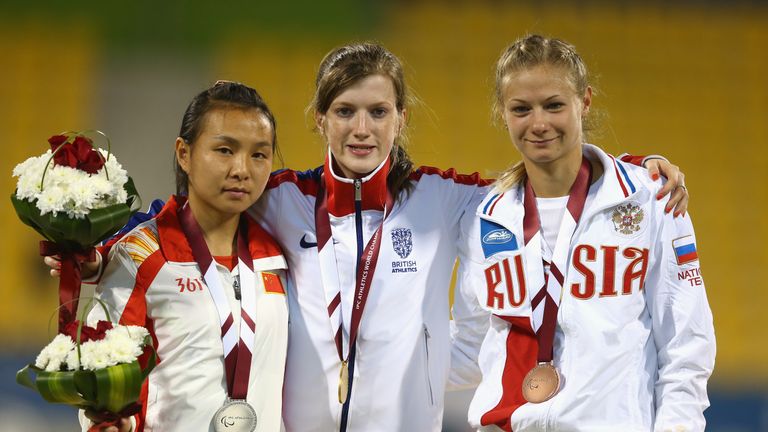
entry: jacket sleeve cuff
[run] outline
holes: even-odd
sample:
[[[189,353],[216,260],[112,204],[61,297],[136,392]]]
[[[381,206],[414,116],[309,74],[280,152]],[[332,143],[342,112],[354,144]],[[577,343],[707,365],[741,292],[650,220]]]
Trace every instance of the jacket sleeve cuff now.
[[[632,164],[638,166],[645,167],[646,162],[653,159],[659,159],[664,161],[669,162],[666,158],[660,155],[650,155],[644,156],[640,155],[640,156],[631,155],[626,153],[619,155],[619,159],[624,162]]]
[[[103,256],[105,256],[105,250],[101,247],[97,247],[95,251],[96,259],[97,264],[98,262],[98,268],[95,274],[87,278],[83,278],[81,281],[82,283],[96,285],[94,284],[98,284],[101,279],[105,265],[104,261]]]

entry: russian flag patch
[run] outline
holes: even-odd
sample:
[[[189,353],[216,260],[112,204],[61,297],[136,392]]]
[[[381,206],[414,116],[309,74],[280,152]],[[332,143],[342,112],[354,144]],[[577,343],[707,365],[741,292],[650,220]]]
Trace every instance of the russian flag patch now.
[[[684,237],[679,238],[672,241],[674,251],[678,265],[689,263],[698,260],[698,257],[694,235],[689,235]]]

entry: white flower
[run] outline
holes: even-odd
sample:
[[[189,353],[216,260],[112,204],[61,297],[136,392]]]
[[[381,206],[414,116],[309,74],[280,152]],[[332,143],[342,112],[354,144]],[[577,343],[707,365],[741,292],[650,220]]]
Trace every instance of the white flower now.
[[[64,210],[64,205],[65,201],[64,196],[60,188],[54,187],[49,187],[41,192],[37,197],[37,206],[40,210],[42,215],[50,212],[54,215]]]
[[[110,347],[110,356],[113,361],[117,363],[131,363],[143,353],[144,338],[148,335],[148,331],[144,328],[139,326],[117,326],[106,333],[105,341]]]
[[[81,362],[83,369],[91,370],[95,371],[101,369],[117,364],[110,359],[109,349],[111,348],[102,340],[100,341],[90,341],[86,342],[81,345]]]
[[[87,179],[78,179],[78,180],[69,185],[70,201],[70,211],[77,212],[79,209],[79,213],[86,214],[81,210],[93,208],[96,204],[96,198]]]
[[[111,361],[117,364],[126,363],[130,363],[136,360],[142,353],[141,347],[134,343],[130,338],[122,336],[118,336],[109,339],[105,339],[105,341],[109,346],[109,354]]]
[[[146,328],[139,326],[128,325],[128,326],[119,325],[106,332],[106,338],[118,337],[123,338],[127,338],[133,341],[133,343],[139,346],[143,346],[144,339],[150,334]]]
[[[80,355],[79,360],[75,342],[67,335],[59,334],[38,355],[35,362],[35,366],[46,371],[58,371],[65,368],[71,371],[82,369],[95,371],[119,364],[134,362],[143,352],[144,340],[150,334],[144,327],[116,325],[114,328],[106,331],[104,339],[97,341],[88,341],[80,344]]]
[[[69,352],[66,358],[66,364],[68,370],[73,371],[80,369],[80,364],[78,356],[77,349],[75,348]]]
[[[35,366],[48,371],[58,371],[66,360],[68,355],[75,347],[74,341],[67,335],[59,334],[41,351],[36,360]]]
[[[124,186],[128,179],[127,173],[117,161],[114,155],[110,155],[104,166],[94,175],[71,167],[54,165],[53,161],[49,162],[52,152],[49,150],[40,156],[32,157],[17,165],[13,171],[13,176],[18,178],[16,195],[18,199],[34,202],[42,214],[52,214],[65,213],[68,217],[82,219],[92,210],[126,202],[127,196]],[[98,149],[106,160],[107,154],[106,150]],[[41,181],[44,181],[41,191]]]

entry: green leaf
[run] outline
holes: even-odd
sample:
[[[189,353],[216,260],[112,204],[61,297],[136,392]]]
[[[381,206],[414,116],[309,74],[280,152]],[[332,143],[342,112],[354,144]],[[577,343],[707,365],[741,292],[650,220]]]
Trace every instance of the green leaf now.
[[[74,380],[78,390],[82,396],[89,403],[89,407],[95,405],[97,401],[97,393],[96,376],[92,371],[86,370],[79,370],[74,372]]]
[[[29,368],[33,367],[31,365],[27,365],[22,369],[18,371],[16,375],[16,379],[17,383],[23,386],[27,387],[36,391],[35,382],[36,377],[33,374],[32,370]]]
[[[37,374],[36,386],[38,391],[43,398],[50,402],[57,403],[63,403],[71,405],[79,405],[86,404],[86,400],[82,398],[75,384],[74,371],[61,371],[53,372],[39,371]]]
[[[105,409],[111,412],[118,412],[128,405],[138,400],[143,380],[142,372],[138,360],[128,364],[121,364],[93,371],[96,378],[97,396],[96,409]]]
[[[11,200],[18,216],[21,221],[35,230],[48,240],[56,243],[63,251],[74,252],[87,249],[111,236],[125,225],[133,213],[141,208],[141,200],[130,176],[124,187],[128,195],[127,202],[93,210],[84,219],[71,219],[65,213],[60,213],[54,216],[50,213],[42,215],[34,202],[18,199],[14,192],[11,196]]]
[[[33,365],[29,365],[17,372],[16,379],[19,384],[34,390],[42,396],[48,402],[65,404],[80,408],[91,408],[98,411],[105,410],[115,413],[119,412],[129,405],[138,401],[144,379],[155,366],[155,356],[153,352],[148,367],[142,370],[138,361],[126,364],[121,364],[94,371],[87,370],[47,372],[38,368]]]

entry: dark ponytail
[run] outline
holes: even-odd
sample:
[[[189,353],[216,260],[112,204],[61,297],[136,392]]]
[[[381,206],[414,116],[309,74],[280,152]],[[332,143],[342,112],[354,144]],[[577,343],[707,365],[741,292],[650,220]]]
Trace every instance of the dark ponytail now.
[[[213,86],[195,96],[188,106],[183,116],[180,130],[178,136],[191,146],[199,136],[207,113],[217,108],[250,109],[257,109],[269,122],[272,128],[272,142],[273,150],[280,158],[277,146],[276,123],[274,116],[266,103],[256,90],[243,84],[229,81],[217,81]],[[188,192],[188,176],[181,168],[174,154],[174,168],[176,179],[176,193],[185,196]]]

